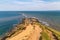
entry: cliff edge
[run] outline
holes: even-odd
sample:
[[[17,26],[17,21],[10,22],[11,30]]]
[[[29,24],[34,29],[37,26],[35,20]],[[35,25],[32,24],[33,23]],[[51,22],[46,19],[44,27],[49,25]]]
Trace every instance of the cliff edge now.
[[[13,29],[14,30],[11,30],[7,36],[2,39],[3,40],[60,40],[60,32],[57,31],[53,29],[48,26],[45,25],[40,22],[39,21],[38,19],[34,18],[24,18],[22,21],[22,23],[16,25]]]

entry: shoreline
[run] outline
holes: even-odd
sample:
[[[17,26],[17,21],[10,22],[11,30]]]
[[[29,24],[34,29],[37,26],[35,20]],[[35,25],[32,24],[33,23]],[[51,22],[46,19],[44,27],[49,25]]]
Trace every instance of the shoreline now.
[[[54,24],[50,23],[50,20],[49,22],[47,21],[43,21],[38,18],[39,22],[42,24],[52,28],[58,31],[60,31],[60,28],[56,28],[58,27],[60,27]]]
[[[40,23],[43,25],[50,26],[52,25],[46,25],[47,22],[39,20],[40,19],[34,18],[37,19],[39,22]],[[3,40],[8,37],[10,36],[7,36],[2,39]],[[33,17],[32,16],[32,18],[33,18]],[[18,24],[17,23],[17,25],[18,25]]]

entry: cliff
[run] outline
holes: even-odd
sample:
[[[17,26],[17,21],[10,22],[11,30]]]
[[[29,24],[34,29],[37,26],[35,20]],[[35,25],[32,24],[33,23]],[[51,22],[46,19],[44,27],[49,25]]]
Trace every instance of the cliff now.
[[[3,40],[60,40],[60,32],[57,31],[53,29],[48,26],[45,25],[40,22],[39,21],[38,19],[34,18],[24,18],[22,21],[22,23],[16,25],[13,29],[14,30],[11,30],[7,36],[2,39]]]

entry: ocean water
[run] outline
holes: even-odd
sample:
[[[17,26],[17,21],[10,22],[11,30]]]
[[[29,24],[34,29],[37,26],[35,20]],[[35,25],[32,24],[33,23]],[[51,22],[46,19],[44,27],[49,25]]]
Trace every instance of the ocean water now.
[[[55,29],[59,31],[60,31],[60,11],[0,11],[0,37],[4,35],[6,35],[6,33],[10,31],[14,26],[14,24],[17,24],[21,22],[22,20],[22,18],[27,17],[35,17],[39,19],[41,22],[41,20],[48,23],[49,25],[50,26]]]

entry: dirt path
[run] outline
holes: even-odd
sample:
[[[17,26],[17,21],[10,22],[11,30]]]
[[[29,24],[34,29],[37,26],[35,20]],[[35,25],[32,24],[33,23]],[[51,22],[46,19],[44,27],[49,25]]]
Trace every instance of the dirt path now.
[[[29,24],[26,29],[27,30],[25,30],[21,33],[15,36],[16,37],[9,38],[6,40],[39,40],[41,30],[38,25],[35,25],[35,30],[31,24]]]
[[[30,36],[29,40],[39,40],[40,35],[41,37],[40,32],[42,31],[37,24],[36,26],[35,24],[35,30],[34,31]]]

